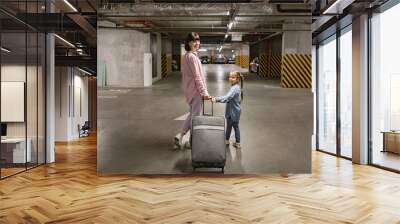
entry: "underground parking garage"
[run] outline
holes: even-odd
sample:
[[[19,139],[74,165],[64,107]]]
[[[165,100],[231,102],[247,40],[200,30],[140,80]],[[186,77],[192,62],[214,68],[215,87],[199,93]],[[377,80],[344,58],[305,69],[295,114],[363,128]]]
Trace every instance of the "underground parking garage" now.
[[[312,170],[310,153],[312,128],[311,57],[311,7],[309,3],[299,2],[250,1],[234,3],[207,1],[190,2],[174,1],[144,1],[133,3],[114,1],[108,1],[99,6],[98,31],[98,78],[100,85],[98,91],[98,169],[99,173],[158,174],[184,174],[193,172],[193,155],[191,130],[182,137],[183,148],[174,146],[174,136],[179,132],[186,118],[190,116],[182,89],[182,75],[186,58],[185,39],[189,33],[195,32],[199,35],[200,43],[196,56],[201,64],[210,96],[223,96],[229,91],[231,86],[228,80],[230,72],[237,71],[243,75],[240,127],[241,138],[240,149],[235,147],[237,138],[233,130],[227,141],[225,173],[231,174],[288,172],[295,173],[308,173]],[[225,116],[225,103],[216,103],[211,105],[211,101],[205,99],[204,106],[205,113],[214,112],[215,116]],[[206,169],[207,173],[214,169]]]

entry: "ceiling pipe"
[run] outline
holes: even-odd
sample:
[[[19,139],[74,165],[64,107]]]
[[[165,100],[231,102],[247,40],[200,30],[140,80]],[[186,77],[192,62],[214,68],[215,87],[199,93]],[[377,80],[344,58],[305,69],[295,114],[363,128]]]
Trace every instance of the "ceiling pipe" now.
[[[270,35],[257,41],[250,43],[250,45],[253,45],[265,40],[269,39],[278,35],[280,35],[283,33],[281,32],[277,32],[275,33]]]
[[[277,11],[280,13],[311,13],[311,9],[286,9],[282,8],[281,4],[278,4],[277,7]]]

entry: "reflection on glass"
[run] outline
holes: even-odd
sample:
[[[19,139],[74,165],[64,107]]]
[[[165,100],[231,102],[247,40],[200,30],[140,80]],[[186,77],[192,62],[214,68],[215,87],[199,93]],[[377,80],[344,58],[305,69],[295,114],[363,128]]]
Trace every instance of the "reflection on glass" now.
[[[394,28],[400,20],[400,5],[397,5],[382,13],[374,15],[372,19],[372,78],[371,82],[372,94],[371,105],[372,135],[372,163],[393,169],[400,170],[400,109],[399,101],[400,97],[400,64],[398,58],[398,52],[400,52],[400,46],[398,40],[400,36],[400,31]]]
[[[333,40],[319,46],[318,51],[318,103],[319,118],[318,127],[318,149],[325,151],[332,153],[336,153],[336,41],[333,36]]]
[[[351,30],[341,35],[340,40],[340,67],[341,71],[340,76],[340,109],[341,131],[341,155],[347,157],[352,158],[352,34]]]

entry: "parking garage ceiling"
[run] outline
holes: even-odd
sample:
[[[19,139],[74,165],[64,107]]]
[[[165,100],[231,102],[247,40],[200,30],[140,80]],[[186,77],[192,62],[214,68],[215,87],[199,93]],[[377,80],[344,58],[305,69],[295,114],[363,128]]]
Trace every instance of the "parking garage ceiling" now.
[[[202,36],[202,40],[212,43],[224,40],[224,36],[228,33],[228,37],[226,41],[230,42],[232,34],[239,34],[243,36],[243,41],[250,42],[256,41],[271,35],[282,32],[286,23],[294,24],[311,24],[311,2],[307,0],[255,0],[233,1],[219,0],[215,1],[205,0],[198,1],[172,0],[107,0],[100,1],[99,11],[99,27],[108,28],[133,29],[148,32],[159,32],[172,39],[178,39],[182,40],[188,32],[198,32]]]

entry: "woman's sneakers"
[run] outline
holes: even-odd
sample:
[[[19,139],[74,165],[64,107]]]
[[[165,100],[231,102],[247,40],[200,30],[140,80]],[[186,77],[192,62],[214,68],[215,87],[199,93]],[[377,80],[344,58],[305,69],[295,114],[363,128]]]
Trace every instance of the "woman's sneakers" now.
[[[241,147],[240,143],[235,142],[234,144],[233,142],[233,146],[238,149],[241,149]]]
[[[238,149],[241,149],[240,143],[235,142],[234,144],[233,142],[233,146]],[[229,146],[230,144],[229,140],[226,140],[225,142],[226,146]]]

